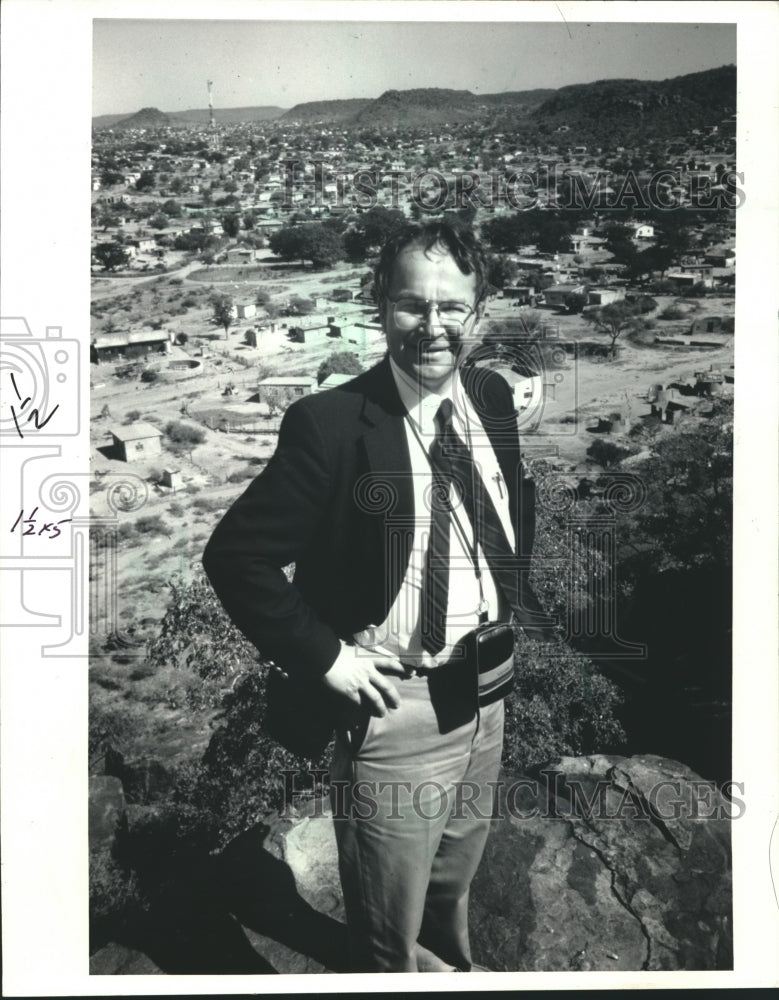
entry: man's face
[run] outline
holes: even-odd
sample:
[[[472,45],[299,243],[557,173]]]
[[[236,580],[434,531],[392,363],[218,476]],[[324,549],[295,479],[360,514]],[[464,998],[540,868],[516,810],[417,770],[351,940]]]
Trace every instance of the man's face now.
[[[458,331],[457,325],[447,321],[447,316],[456,314],[455,305],[475,308],[476,276],[463,274],[446,248],[439,245],[426,252],[424,247],[412,244],[402,250],[396,260],[388,290],[388,300],[383,304],[382,319],[390,356],[400,368],[424,389],[435,392],[441,388],[475,345],[476,316],[471,312]],[[425,303],[436,303],[445,314],[443,319],[435,307],[426,310]],[[402,309],[392,303],[408,304],[409,309]],[[412,314],[415,309],[421,313],[416,320]]]

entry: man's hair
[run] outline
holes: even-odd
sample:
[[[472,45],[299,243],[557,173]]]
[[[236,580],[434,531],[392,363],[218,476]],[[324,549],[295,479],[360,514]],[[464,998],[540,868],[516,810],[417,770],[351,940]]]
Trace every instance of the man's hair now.
[[[396,261],[402,251],[410,245],[420,245],[426,253],[439,246],[445,247],[463,274],[476,274],[476,302],[477,306],[485,297],[489,288],[485,250],[469,228],[454,225],[446,221],[437,220],[425,223],[405,223],[384,245],[374,272],[374,294],[380,309],[386,300]]]

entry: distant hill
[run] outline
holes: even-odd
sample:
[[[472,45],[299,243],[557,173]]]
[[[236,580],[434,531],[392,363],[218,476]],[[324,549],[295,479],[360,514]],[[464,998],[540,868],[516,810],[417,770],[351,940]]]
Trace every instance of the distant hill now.
[[[248,123],[275,120],[285,115],[285,109],[275,106],[251,106],[249,107],[225,108],[214,108],[214,117],[217,124],[225,124]],[[171,120],[176,123],[186,123],[207,124],[209,120],[209,108],[195,109],[169,113]]]
[[[362,109],[375,103],[372,99],[345,99],[327,101],[305,102],[296,105],[281,116],[283,121],[306,123],[315,123],[320,121],[330,123],[351,122]]]
[[[130,116],[122,114],[111,114],[93,117],[92,128],[134,128],[155,127],[197,124],[209,124],[209,109],[205,108],[163,113],[153,108],[146,108]],[[215,121],[219,124],[234,124],[238,123],[274,120],[285,114],[285,109],[273,106],[252,106],[235,108],[219,108],[214,110]],[[149,124],[145,124],[142,117],[152,113],[162,118],[149,119]]]
[[[519,140],[550,139],[559,129],[565,136],[565,144],[590,143],[612,147],[615,142],[628,146],[655,138],[681,135],[716,125],[736,111],[736,67],[732,65],[660,81],[624,79],[605,80],[559,88],[477,95],[469,91],[438,88],[388,90],[375,99],[329,100],[301,103],[288,110],[272,106],[214,109],[217,124],[270,121],[292,124],[323,124],[399,129],[420,127],[432,129],[474,121],[493,131],[517,132]],[[93,119],[94,127],[141,128],[209,123],[208,108],[166,113],[147,107],[131,116],[106,115]]]
[[[146,107],[129,116],[119,118],[114,124],[114,128],[125,129],[156,128],[168,126],[171,124],[169,116],[155,108]]]
[[[613,79],[563,87],[533,111],[532,118],[548,130],[566,126],[574,133],[587,132],[603,142],[616,139],[626,146],[645,138],[684,134],[719,122],[736,111],[736,66],[731,65],[661,81]]]

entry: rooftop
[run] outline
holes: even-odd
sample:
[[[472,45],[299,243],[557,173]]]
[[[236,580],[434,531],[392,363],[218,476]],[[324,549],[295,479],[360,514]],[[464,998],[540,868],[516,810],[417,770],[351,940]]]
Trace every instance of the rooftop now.
[[[123,442],[154,437],[161,437],[163,433],[160,429],[147,422],[137,421],[130,425],[116,429],[111,429],[110,432],[114,438]]]

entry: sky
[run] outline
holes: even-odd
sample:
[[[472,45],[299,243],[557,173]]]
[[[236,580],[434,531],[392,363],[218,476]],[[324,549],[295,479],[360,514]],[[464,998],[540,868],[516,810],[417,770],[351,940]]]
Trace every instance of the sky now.
[[[618,77],[658,80],[736,62],[736,26],[731,24],[598,23],[568,20],[555,23],[469,23],[405,21],[274,21],[95,19],[93,27],[93,115],[131,113],[148,106],[167,112],[208,106],[207,80],[212,80],[215,108],[266,105],[289,108],[300,102],[352,98],[375,98],[388,89],[427,87],[466,89],[478,94],[562,86]]]

